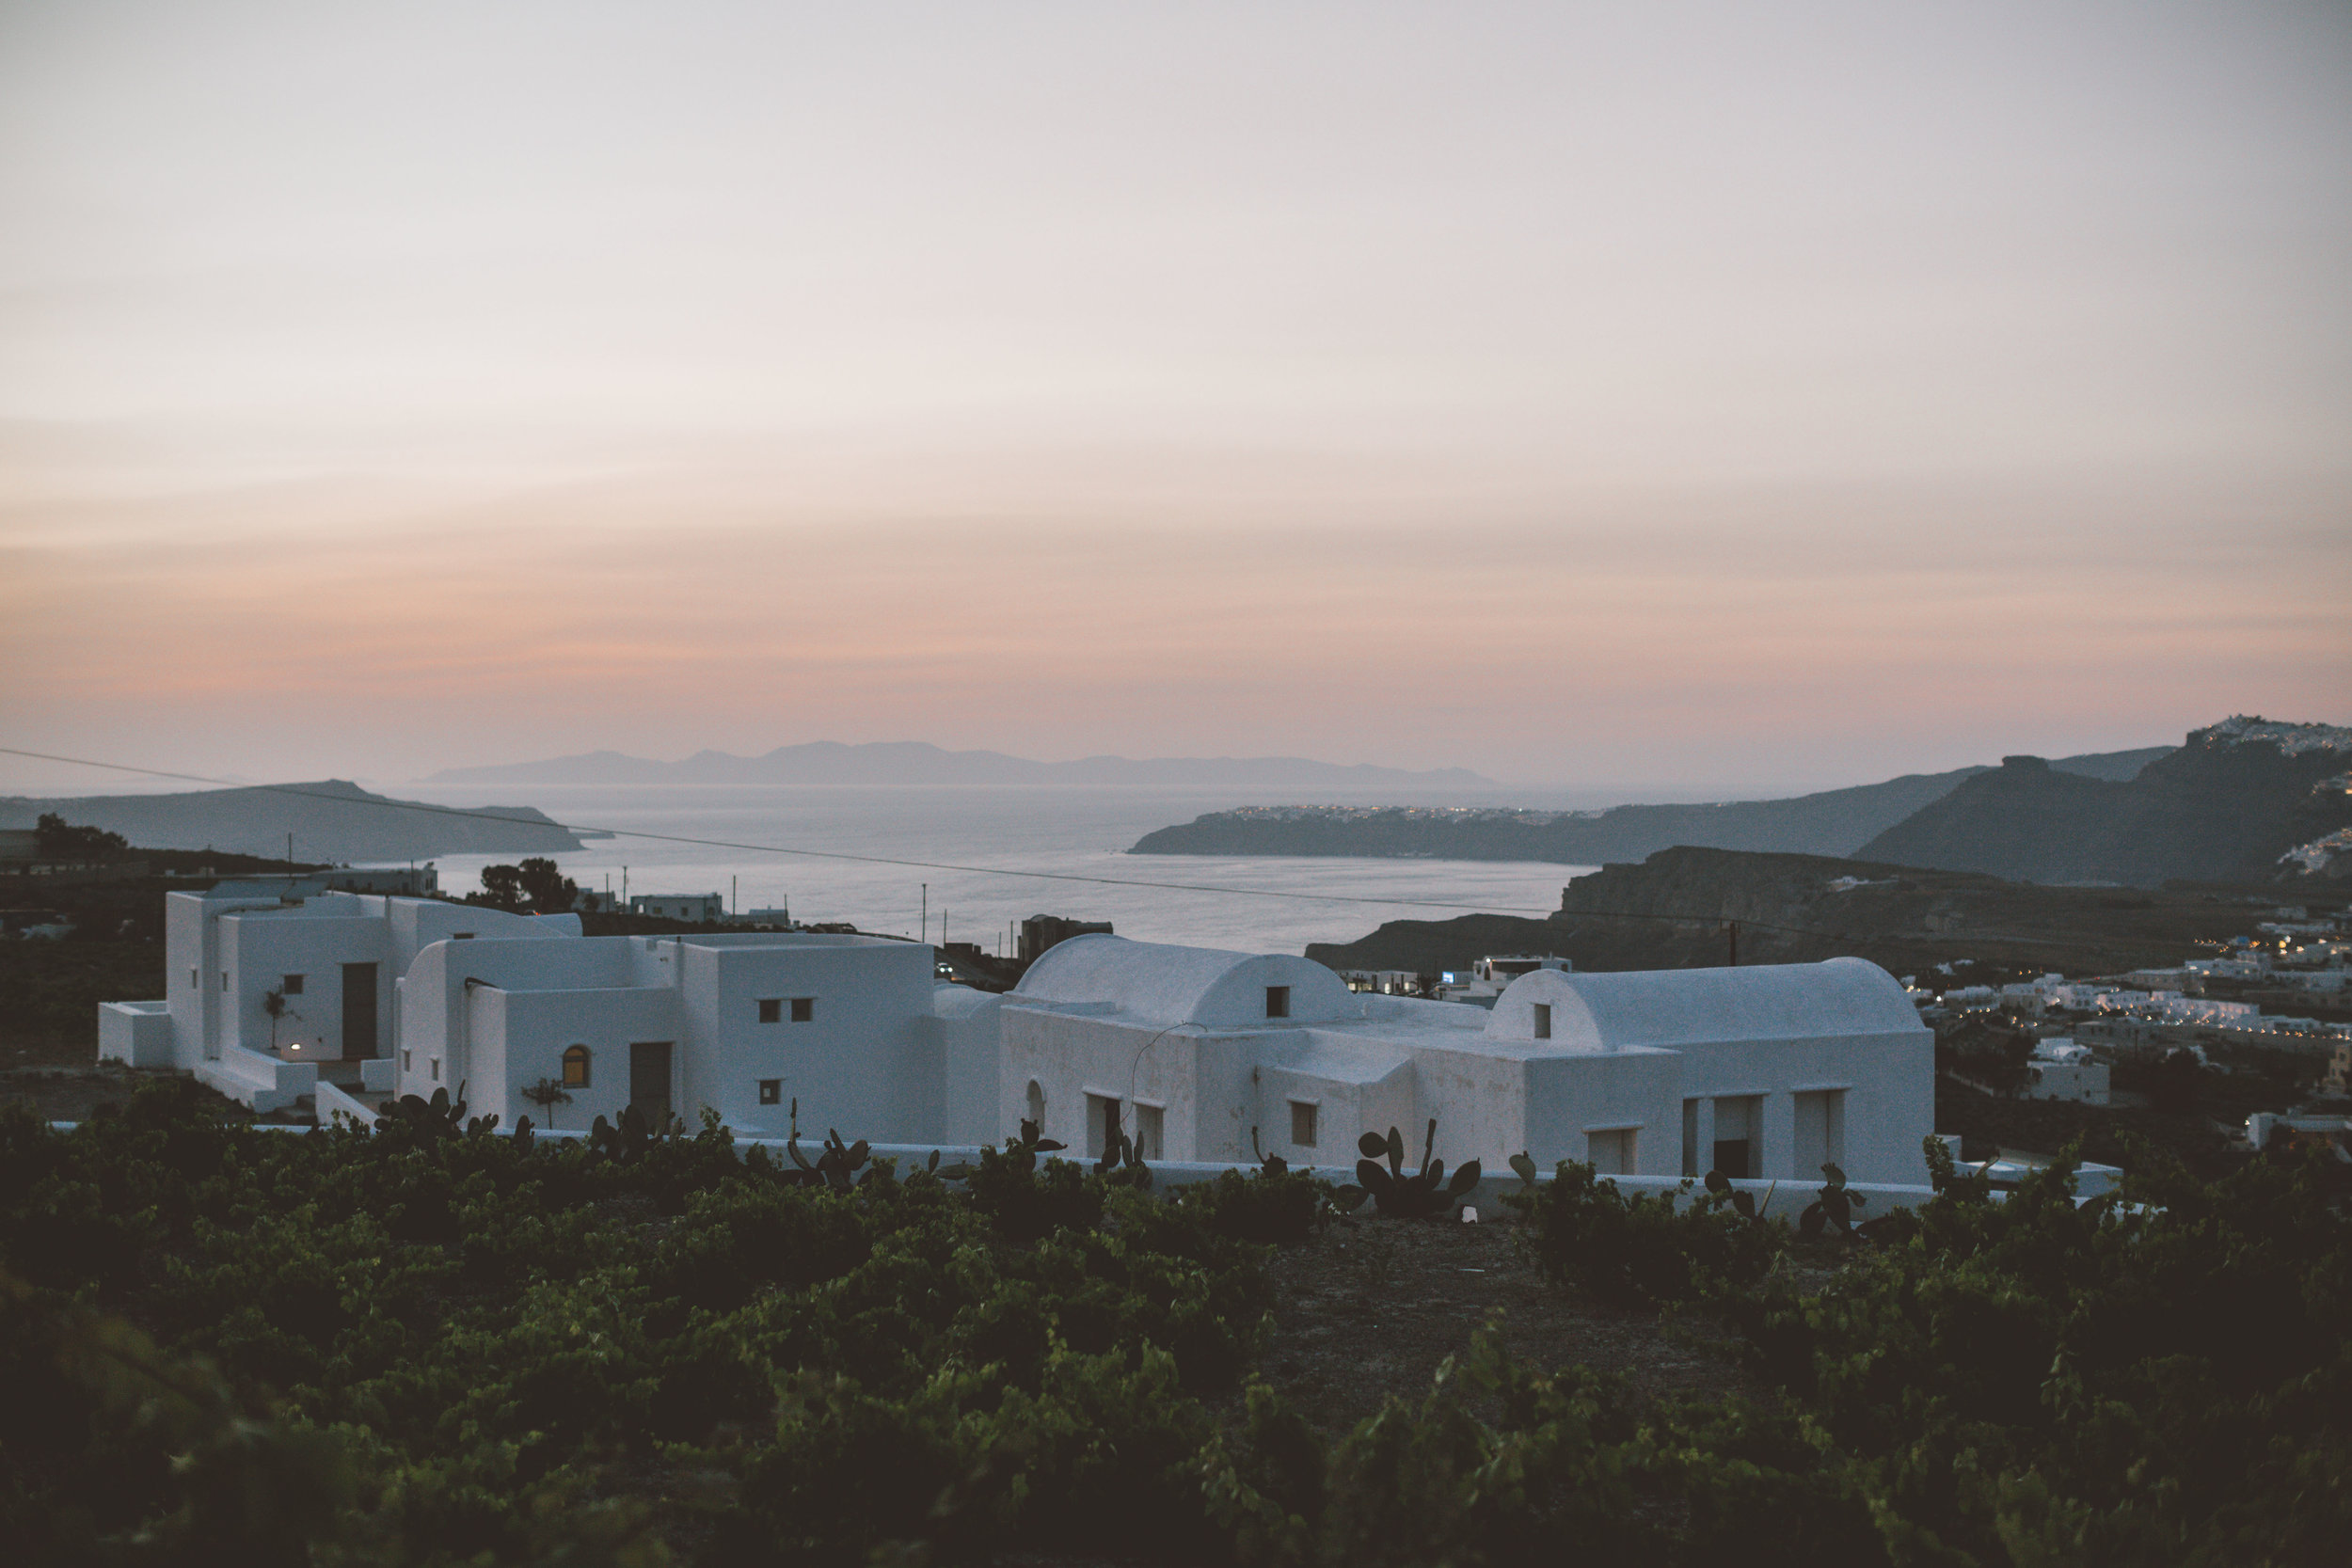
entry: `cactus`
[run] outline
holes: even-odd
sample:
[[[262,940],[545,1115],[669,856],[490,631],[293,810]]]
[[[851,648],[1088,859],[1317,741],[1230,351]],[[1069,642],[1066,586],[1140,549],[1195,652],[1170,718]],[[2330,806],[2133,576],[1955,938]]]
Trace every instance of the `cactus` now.
[[[684,1122],[672,1115],[657,1124],[633,1103],[623,1108],[618,1124],[610,1122],[600,1115],[595,1118],[587,1142],[591,1148],[616,1161],[629,1164],[642,1157],[654,1142],[684,1135]]]
[[[1709,1170],[1704,1179],[1705,1189],[1719,1200],[1724,1202],[1742,1216],[1752,1220],[1756,1218],[1757,1209],[1752,1194],[1734,1189],[1730,1180],[1721,1170]]]
[[[1508,1163],[1511,1168],[1521,1180],[1523,1191],[1531,1192],[1537,1184],[1538,1169],[1530,1153],[1524,1150],[1510,1157]]]
[[[378,1132],[405,1131],[430,1140],[453,1139],[469,1131],[482,1130],[483,1117],[469,1123],[466,1117],[467,1107],[463,1098],[453,1100],[446,1086],[436,1088],[429,1101],[411,1093],[387,1103],[374,1125]],[[457,1091],[462,1097],[465,1085],[461,1082]]]
[[[1391,1127],[1385,1138],[1367,1131],[1359,1140],[1360,1158],[1356,1167],[1361,1193],[1370,1196],[1382,1216],[1407,1218],[1452,1216],[1463,1205],[1482,1176],[1481,1163],[1474,1159],[1464,1164],[1448,1181],[1443,1162],[1434,1158],[1436,1117],[1427,1122],[1422,1163],[1419,1170],[1408,1178],[1403,1167],[1404,1144],[1398,1129]],[[1335,1204],[1352,1209],[1362,1202],[1361,1195],[1348,1203],[1352,1186],[1335,1196]],[[1384,1155],[1387,1162],[1385,1168],[1378,1161]]]
[[[1094,1168],[1095,1174],[1121,1184],[1149,1188],[1152,1183],[1152,1174],[1132,1139],[1121,1130],[1113,1133],[1107,1141],[1104,1155]]]
[[[1251,1129],[1251,1140],[1253,1155],[1259,1162],[1261,1175],[1270,1178],[1286,1174],[1289,1169],[1287,1161],[1279,1155],[1266,1155],[1260,1149],[1259,1130],[1254,1124]]]
[[[1831,1162],[1820,1166],[1827,1182],[1819,1192],[1817,1199],[1803,1212],[1799,1224],[1800,1233],[1809,1238],[1821,1236],[1825,1228],[1834,1228],[1842,1238],[1857,1242],[1861,1239],[1851,1225],[1852,1212],[1867,1205],[1867,1196],[1848,1191],[1846,1175],[1838,1165]]]

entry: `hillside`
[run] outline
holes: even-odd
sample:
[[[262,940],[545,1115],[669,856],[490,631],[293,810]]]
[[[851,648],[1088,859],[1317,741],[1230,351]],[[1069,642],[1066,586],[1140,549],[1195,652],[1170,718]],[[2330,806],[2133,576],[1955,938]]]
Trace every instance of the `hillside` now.
[[[608,751],[537,762],[448,769],[426,781],[433,784],[776,785],[781,786],[1013,786],[1189,789],[1398,790],[1418,792],[1493,789],[1493,782],[1463,768],[1420,771],[1285,757],[1131,759],[1107,755],[1050,764],[987,751],[950,752],[926,743],[868,743],[812,742],[748,757],[709,750],[673,763],[650,760]]]
[[[1567,883],[1561,911],[1546,920],[1476,914],[1448,921],[1394,921],[1355,942],[1311,944],[1306,956],[1335,968],[1436,971],[1464,967],[1485,953],[1553,953],[1596,971],[1720,965],[1727,957],[1726,921],[1738,921],[1740,962],[1802,962],[1851,953],[1904,974],[1954,959],[2069,973],[2113,973],[2153,963],[2176,963],[2201,941],[2218,941],[2245,928],[2245,908],[2214,895],[2113,888],[2059,888],[2004,881],[1982,874],[1914,868],[1833,858],[1680,847],[1656,852],[1641,864],[1613,864]]]
[[[2153,887],[2172,879],[2259,881],[2303,874],[2281,867],[2285,854],[2352,825],[2352,729],[2238,718],[2191,733],[2184,745],[2122,783],[2079,777],[2030,756],[2006,758],[2001,768],[1978,775],[1859,847],[1855,853],[1865,858],[2047,882],[2106,882]]]
[[[1659,849],[1678,845],[1771,852],[1843,856],[1951,792],[1984,768],[1969,768],[1778,800],[1706,804],[1629,805],[1583,813],[1422,807],[1356,808],[1334,806],[1256,807],[1204,815],[1191,823],[1158,830],[1140,838],[1129,853],[1315,856],[1422,856],[1457,860],[1535,861],[1581,865],[1638,860]],[[2169,748],[2068,757],[2053,765],[2087,779],[2129,778]]]
[[[302,860],[345,863],[428,859],[447,853],[558,853],[580,849],[580,840],[532,807],[495,806],[468,811],[392,800],[338,779],[286,785],[131,796],[68,798],[0,798],[0,827],[31,828],[44,812],[122,834],[135,845],[176,849],[215,849],[253,855],[285,855],[289,832],[294,836],[294,854]]]

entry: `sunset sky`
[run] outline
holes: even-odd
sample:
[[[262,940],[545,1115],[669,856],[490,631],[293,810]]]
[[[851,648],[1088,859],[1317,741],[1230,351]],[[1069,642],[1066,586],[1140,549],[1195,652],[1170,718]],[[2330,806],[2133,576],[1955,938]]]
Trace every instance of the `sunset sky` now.
[[[1619,5],[187,5],[15,1],[0,9],[0,744],[247,778],[412,779],[439,768],[612,747],[656,757],[820,740],[917,739],[1035,756],[1279,754],[1478,770],[1512,782],[1722,795],[1821,786],[1999,757],[2152,745],[2233,712],[2352,722],[2352,6],[2313,4]],[[0,759],[0,787],[100,791],[105,775]]]

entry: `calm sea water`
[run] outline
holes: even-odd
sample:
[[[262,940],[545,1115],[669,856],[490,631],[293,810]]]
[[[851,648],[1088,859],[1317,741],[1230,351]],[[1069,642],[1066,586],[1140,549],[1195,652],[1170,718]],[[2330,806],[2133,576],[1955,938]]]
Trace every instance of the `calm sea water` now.
[[[1254,800],[1238,797],[1081,790],[540,787],[501,791],[570,824],[765,847],[762,850],[709,847],[630,837],[590,841],[583,852],[557,857],[564,872],[585,887],[632,892],[732,895],[743,909],[786,903],[802,922],[847,921],[869,931],[919,935],[928,881],[930,935],[997,948],[1009,923],[1039,912],[1112,922],[1121,936],[1248,950],[1298,952],[1310,942],[1356,940],[1390,918],[1444,918],[1473,911],[1539,914],[1557,907],[1563,884],[1587,868],[1550,863],[1382,859],[1136,856],[1122,852],[1146,832]],[[514,856],[448,856],[437,861],[445,893],[477,888],[481,866]],[[407,785],[399,793],[454,806],[493,803],[482,791]],[[792,848],[979,867],[953,872],[786,853]],[[1145,887],[998,874],[1008,871],[1194,886]],[[1321,901],[1268,895],[1319,895]]]

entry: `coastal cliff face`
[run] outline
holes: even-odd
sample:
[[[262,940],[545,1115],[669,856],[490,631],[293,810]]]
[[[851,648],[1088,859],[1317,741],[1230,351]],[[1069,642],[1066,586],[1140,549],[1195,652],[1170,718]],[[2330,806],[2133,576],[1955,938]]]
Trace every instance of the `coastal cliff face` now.
[[[1968,768],[1786,799],[1722,803],[1627,805],[1593,812],[1553,812],[1500,808],[1271,806],[1214,813],[1144,835],[1128,852],[1145,854],[1414,857],[1481,861],[1534,861],[1581,866],[1638,861],[1662,848],[1686,846],[1762,852],[1839,856],[1856,853],[1867,842],[1988,770]],[[2049,766],[2087,780],[2129,780],[2170,747],[2062,758]]]
[[[565,853],[581,848],[580,838],[532,806],[494,806],[464,811],[377,796],[347,781],[327,780],[264,788],[235,788],[115,797],[0,799],[0,827],[32,827],[41,813],[55,812],[72,823],[116,832],[142,847],[227,851],[265,857],[285,855],[288,832],[294,834],[296,853],[306,860],[334,863],[387,862],[467,853]]]
[[[1858,847],[1858,857],[2049,883],[2106,882],[2153,887],[2170,879],[2264,881],[2302,875],[2311,860],[2288,861],[2289,854],[2352,826],[2352,729],[2236,718],[2189,734],[2184,745],[2122,784],[2074,776],[2033,757],[2008,757],[2001,768],[1978,775]],[[2322,853],[2317,869],[2342,870]]]
[[[1958,958],[2069,973],[2106,973],[2177,960],[2199,941],[2220,941],[2244,927],[2244,906],[2200,894],[2116,887],[2045,887],[1984,875],[1821,857],[1679,847],[1655,853],[1641,864],[1613,864],[1567,883],[1560,911],[1545,921],[1476,914],[1453,921],[1397,921],[1353,943],[1311,945],[1306,956],[1336,968],[1437,970],[1463,967],[1486,952],[1556,953],[1591,971],[1721,965],[1730,958],[1729,922],[1737,922],[1740,963],[1805,962],[1846,954],[1867,958],[1899,974]]]
[[[1188,824],[1161,829],[1138,840],[1130,853],[1438,858],[1460,860],[1549,862],[1578,866],[1637,859],[1672,845],[1836,855],[1849,853],[1865,840],[1950,791],[1975,769],[1962,769],[1785,800],[1709,804],[1632,805],[1579,813],[1483,808],[1406,807],[1260,807],[1208,814]]]

